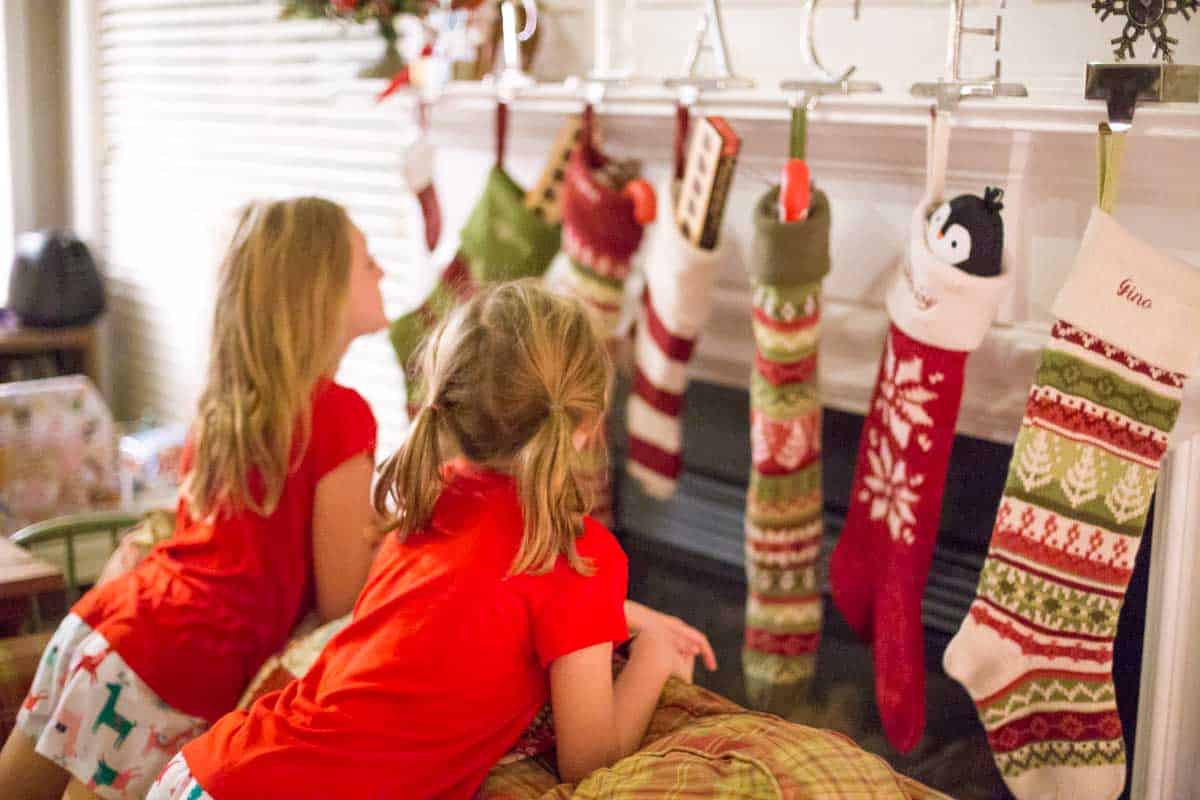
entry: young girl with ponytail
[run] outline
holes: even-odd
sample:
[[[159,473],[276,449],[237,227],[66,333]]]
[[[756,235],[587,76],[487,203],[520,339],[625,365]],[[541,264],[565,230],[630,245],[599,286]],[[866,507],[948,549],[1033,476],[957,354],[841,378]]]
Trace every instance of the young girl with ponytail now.
[[[688,680],[697,654],[713,669],[712,653],[703,635],[678,621],[631,603],[626,617],[627,560],[611,533],[584,514],[590,500],[581,488],[579,447],[593,432],[604,410],[609,361],[581,307],[524,281],[484,290],[450,314],[428,339],[419,360],[425,400],[407,442],[387,463],[375,492],[376,511],[387,519],[388,534],[349,625],[331,640],[311,670],[286,688],[222,719],[171,762],[149,794],[147,800],[234,800],[254,797],[471,798],[497,760],[512,746],[548,698],[555,718],[559,772],[571,782],[634,751],[644,733],[663,685],[672,674]],[[628,638],[627,626],[638,630],[628,665],[614,681],[611,666],[613,645]]]
[[[183,483],[174,532],[131,571],[84,594],[51,639],[0,760],[0,799],[22,800],[93,797],[140,798],[177,750],[232,708],[263,661],[283,645],[294,625],[312,608],[327,620],[347,614],[366,579],[373,553],[370,491],[376,430],[374,417],[362,396],[330,380],[351,340],[386,326],[378,282],[383,274],[342,207],[315,197],[250,205],[241,215],[220,269],[207,381],[183,457]]]

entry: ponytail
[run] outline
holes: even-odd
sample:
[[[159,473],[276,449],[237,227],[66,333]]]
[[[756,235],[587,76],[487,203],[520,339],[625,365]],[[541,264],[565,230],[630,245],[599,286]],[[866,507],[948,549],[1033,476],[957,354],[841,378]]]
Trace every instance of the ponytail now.
[[[425,405],[418,414],[407,440],[384,464],[373,494],[374,507],[385,531],[395,529],[401,540],[425,526],[432,516],[434,507],[442,488],[439,419],[442,413],[438,405]]]
[[[604,415],[611,364],[581,305],[550,294],[530,281],[518,281],[483,290],[450,312],[422,346],[418,359],[418,378],[430,404],[418,413],[406,443],[385,463],[373,497],[376,513],[402,538],[427,526],[444,483],[440,472],[445,456],[462,456],[481,467],[510,473],[515,478],[524,516],[522,541],[510,567],[510,574],[543,573],[552,569],[558,556],[563,556],[576,572],[592,574],[592,563],[580,556],[575,545],[591,502],[588,485],[583,482],[582,456],[573,445],[575,431],[582,425],[592,425]]]
[[[522,449],[518,459],[516,474],[524,516],[524,533],[520,547],[510,569],[510,574],[547,572],[552,568],[558,555],[565,555],[572,567],[582,574],[592,574],[592,564],[578,555],[574,537],[582,532],[582,518],[592,503],[582,490],[578,475],[579,457],[573,442],[575,425],[570,414],[559,406],[553,405],[535,434]]]

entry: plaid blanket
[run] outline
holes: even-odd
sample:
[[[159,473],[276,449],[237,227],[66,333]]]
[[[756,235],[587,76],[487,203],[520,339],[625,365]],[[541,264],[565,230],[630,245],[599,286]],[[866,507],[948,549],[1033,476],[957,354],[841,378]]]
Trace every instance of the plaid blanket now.
[[[559,783],[553,759],[554,739],[552,720],[545,710],[508,755],[491,771],[476,800],[646,800],[653,798],[728,800],[829,800],[842,797],[857,800],[947,800],[951,799],[893,771],[883,760],[864,751],[840,734],[790,723],[771,715],[751,712],[703,688],[672,680],[666,685],[639,751],[610,768],[598,771],[577,785]],[[308,670],[330,637],[346,623],[343,619],[318,627],[313,620],[301,627],[287,648],[266,663],[242,699],[243,706]],[[0,640],[0,735],[5,736],[30,684],[48,636],[40,635]]]
[[[860,800],[951,800],[945,796],[893,771],[884,760],[865,752],[841,734],[790,723],[772,715],[750,712],[707,690],[673,680],[667,683],[640,750],[608,769],[598,771],[577,785],[558,783],[552,761],[546,755],[496,766],[477,795],[477,800],[637,800],[652,798],[679,800],[832,800],[839,797]]]
[[[868,753],[840,734],[789,723],[773,715],[751,712],[706,689],[674,680],[667,683],[639,751],[610,768],[598,771],[578,785],[559,783],[554,762],[554,730],[548,708],[542,711],[507,756],[491,771],[476,800],[640,800],[654,798],[728,800],[831,800],[838,797],[859,800],[951,800],[945,796],[893,771],[885,761]],[[305,673],[330,638],[347,623],[344,618],[317,628],[311,621],[301,626],[286,649],[266,663],[243,697],[242,706]]]

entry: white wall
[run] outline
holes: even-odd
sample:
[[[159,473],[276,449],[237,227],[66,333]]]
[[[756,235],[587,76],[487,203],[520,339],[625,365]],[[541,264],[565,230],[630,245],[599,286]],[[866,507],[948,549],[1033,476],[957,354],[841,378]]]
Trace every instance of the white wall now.
[[[0,300],[6,297],[11,256],[12,235],[37,228],[66,226],[69,221],[70,211],[66,177],[66,94],[63,82],[66,53],[62,37],[65,9],[59,0],[9,0],[3,6],[3,69],[0,73],[0,83],[6,90],[4,130],[0,145],[8,151],[3,162],[11,170],[4,178],[5,197],[0,205]]]
[[[905,91],[912,82],[940,77],[945,59],[948,10],[946,0],[864,0],[859,20],[853,21],[850,0],[821,3],[815,16],[817,49],[826,66],[835,72],[857,64],[857,78],[880,81],[889,91]],[[1002,55],[1005,79],[1026,82],[1036,93],[1059,89],[1077,93],[1082,83],[1082,65],[1090,61],[1113,61],[1110,39],[1119,35],[1124,18],[1112,17],[1102,23],[1091,10],[1091,3],[1078,0],[1008,0],[1003,16]],[[781,79],[804,76],[801,35],[803,18],[802,2],[783,0],[725,0],[721,6],[735,70],[773,87]],[[694,34],[699,3],[694,0],[637,0],[635,35],[639,73],[661,77],[681,69]],[[559,78],[584,71],[591,62],[591,4],[577,0],[545,3],[551,10],[547,35],[570,45],[544,58],[545,78]],[[1200,25],[1176,15],[1169,19],[1169,31],[1180,40],[1176,58],[1177,63],[1200,63]],[[964,74],[988,74],[992,70],[990,40],[977,36],[966,38]],[[990,26],[999,6],[997,2],[968,0],[964,23],[976,27]],[[1135,46],[1138,59],[1148,62],[1153,48],[1145,37]]]

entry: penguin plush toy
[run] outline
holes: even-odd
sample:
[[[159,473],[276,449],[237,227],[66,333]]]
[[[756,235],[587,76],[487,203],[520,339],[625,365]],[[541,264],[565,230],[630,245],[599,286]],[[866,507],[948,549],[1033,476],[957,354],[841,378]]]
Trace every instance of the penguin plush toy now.
[[[1001,271],[1003,244],[1003,224],[1001,216],[1003,189],[987,186],[983,198],[969,194],[960,195],[938,207],[929,219],[926,231],[926,243],[929,250],[942,260],[972,275],[987,277],[998,275]]]

